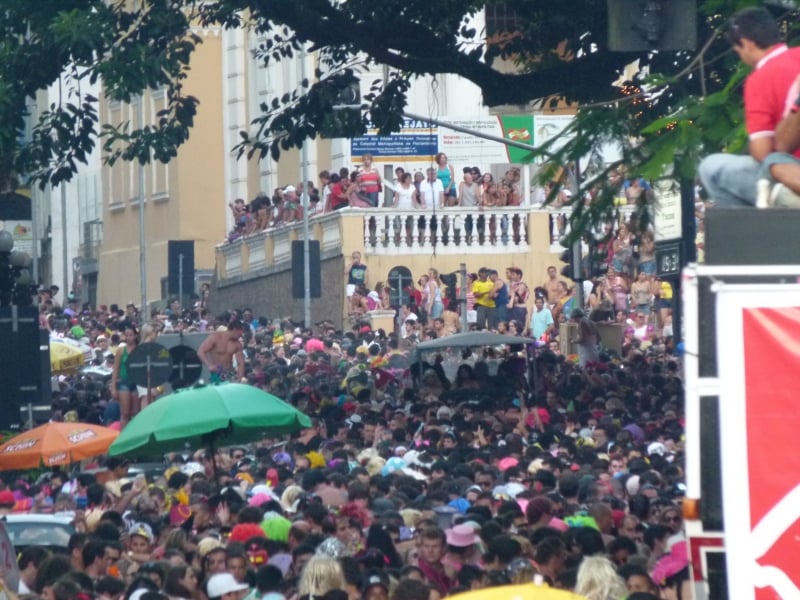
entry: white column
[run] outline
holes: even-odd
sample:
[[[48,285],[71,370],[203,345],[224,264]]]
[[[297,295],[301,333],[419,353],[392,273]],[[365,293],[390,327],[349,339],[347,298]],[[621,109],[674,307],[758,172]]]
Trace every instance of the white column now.
[[[249,201],[247,183],[247,160],[237,160],[233,149],[240,141],[239,131],[249,130],[247,72],[248,49],[244,31],[241,27],[222,30],[222,95],[223,113],[222,117],[225,170],[224,174],[226,194],[221,210],[224,210],[227,231],[233,228],[233,218],[227,204],[237,198]],[[210,30],[210,34],[219,34],[217,30]]]

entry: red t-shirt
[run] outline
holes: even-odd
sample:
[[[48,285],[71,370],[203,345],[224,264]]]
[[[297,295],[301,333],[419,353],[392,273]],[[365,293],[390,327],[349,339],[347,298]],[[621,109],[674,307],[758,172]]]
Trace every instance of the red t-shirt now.
[[[750,139],[757,139],[767,137],[774,137],[776,126],[788,113],[800,90],[795,82],[800,74],[800,48],[788,48],[784,43],[775,46],[760,60],[755,69],[746,79],[744,89],[744,99],[746,128]],[[794,154],[800,158],[800,148]]]
[[[330,193],[331,208],[336,208],[341,205],[347,205],[347,199],[344,195],[343,186],[342,184],[337,182],[331,186]]]

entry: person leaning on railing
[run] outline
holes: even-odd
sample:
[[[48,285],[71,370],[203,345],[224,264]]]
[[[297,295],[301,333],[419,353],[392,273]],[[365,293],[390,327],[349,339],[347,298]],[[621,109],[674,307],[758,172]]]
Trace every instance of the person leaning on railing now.
[[[332,173],[330,176],[330,191],[328,197],[328,203],[325,208],[325,212],[335,211],[349,206],[349,202],[346,193],[345,186],[349,183],[346,181],[343,182],[340,175],[336,173]]]

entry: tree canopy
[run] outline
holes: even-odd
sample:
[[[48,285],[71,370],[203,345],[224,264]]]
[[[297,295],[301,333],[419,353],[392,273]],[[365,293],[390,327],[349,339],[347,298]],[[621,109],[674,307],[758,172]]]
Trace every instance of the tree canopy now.
[[[609,51],[605,1],[498,0],[346,0],[219,0],[210,3],[197,0],[0,0],[0,182],[22,174],[43,186],[69,180],[97,143],[102,143],[106,160],[168,161],[189,137],[198,102],[182,90],[194,50],[201,41],[191,27],[199,25],[247,28],[260,37],[256,58],[266,62],[283,60],[303,50],[318,51],[318,69],[297,90],[263,104],[249,132],[242,132],[241,154],[278,157],[282,150],[300,146],[307,137],[361,135],[369,122],[385,133],[399,129],[410,83],[421,75],[457,74],[481,88],[485,104],[547,107],[558,99],[579,107],[569,143],[551,155],[553,164],[563,164],[585,156],[605,140],[621,142],[624,162],[643,177],[656,178],[667,172],[691,178],[701,152],[743,147],[740,84],[745,74],[721,33],[729,16],[753,0],[698,0],[698,47],[695,51],[623,53]],[[139,130],[99,123],[96,98],[85,91],[85,82],[99,78],[106,97],[126,102],[146,89],[166,89],[167,103],[156,124]],[[356,80],[366,67],[377,64],[389,66],[389,78],[371,83],[361,111],[332,111],[341,89]],[[34,94],[60,81],[59,98],[42,112],[25,143],[20,139]],[[796,9],[774,8],[791,39],[795,34]],[[611,86],[635,59],[640,67],[622,87]],[[599,194],[594,211],[612,206],[609,194]],[[493,68],[497,60],[513,61],[517,72]],[[476,27],[473,16],[486,13],[488,28]],[[602,169],[593,173],[597,181],[603,181]]]

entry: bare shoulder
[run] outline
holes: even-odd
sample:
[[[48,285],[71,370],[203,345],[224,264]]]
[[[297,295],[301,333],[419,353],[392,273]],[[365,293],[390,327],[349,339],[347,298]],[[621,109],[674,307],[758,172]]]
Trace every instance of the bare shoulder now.
[[[220,332],[212,332],[202,343],[201,345],[207,347],[214,347],[216,343],[219,338]]]

